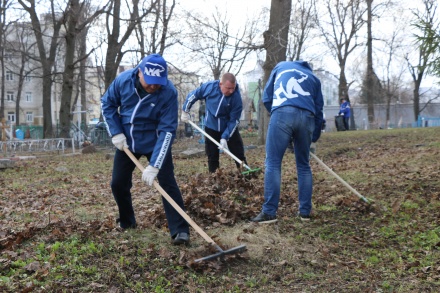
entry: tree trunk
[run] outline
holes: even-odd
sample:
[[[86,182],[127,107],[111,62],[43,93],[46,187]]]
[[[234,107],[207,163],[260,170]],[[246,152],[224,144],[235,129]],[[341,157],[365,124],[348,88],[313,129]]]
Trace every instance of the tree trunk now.
[[[68,22],[67,22],[65,38],[66,42],[66,46],[64,68],[61,96],[60,109],[59,113],[60,115],[60,132],[59,137],[64,138],[70,138],[70,130],[72,118],[71,108],[74,78],[74,64],[75,54],[77,35],[76,28],[78,21],[79,0],[72,0],[69,8],[68,17]]]
[[[338,90],[339,97],[340,99],[344,98],[345,99],[348,101],[348,83],[346,78],[345,69],[345,60],[341,60],[339,65],[340,69],[339,81]]]
[[[266,59],[263,66],[264,71],[263,88],[269,78],[271,71],[276,65],[278,63],[286,60],[286,56],[291,9],[292,4],[290,0],[271,0],[271,5],[269,26],[269,30],[264,33],[264,47],[266,51]],[[265,144],[266,137],[269,120],[269,115],[266,110],[261,99],[259,100],[259,123],[258,144]]]
[[[390,108],[391,100],[393,96],[391,95],[389,91],[387,91],[387,95],[386,108],[386,129],[390,128],[389,127],[390,115]]]
[[[421,78],[414,81],[413,100],[414,98],[413,104],[414,118],[416,122],[418,120],[418,116],[420,112],[420,98],[419,89],[420,91]]]
[[[19,71],[18,76],[19,80],[18,81],[17,95],[16,100],[16,110],[15,108],[16,116],[16,125],[18,126],[20,123],[20,104],[23,88],[24,81],[24,77],[26,58],[26,54],[23,50],[23,52],[21,52],[21,62]]]
[[[121,0],[114,0],[113,7],[113,11],[110,12],[111,17],[107,18],[106,28],[109,33],[107,37],[108,39],[108,45],[106,55],[106,59],[104,71],[104,79],[105,89],[107,89],[113,81],[117,75],[118,69],[123,56],[122,47],[131,35],[133,31],[136,27],[139,21],[151,11],[151,8],[143,13],[141,18],[139,15],[139,0],[132,0],[132,9],[126,30],[122,37],[120,39],[121,27],[126,27],[121,25]],[[152,6],[156,4],[157,0],[153,3],[151,3]]]
[[[46,45],[43,37],[47,37],[43,29],[37,14],[35,0],[28,0],[26,4],[23,0],[17,0],[29,14],[36,38],[43,76],[42,77],[43,83],[42,88],[43,102],[42,100],[43,114],[43,124],[44,138],[50,138],[54,136],[52,121],[52,110],[51,106],[52,94],[52,82],[53,84],[52,68],[55,58],[59,40],[59,34],[61,25],[65,18],[60,16],[58,19],[49,19],[45,21],[52,21],[52,28],[53,32],[50,39],[49,54],[46,51]]]
[[[373,72],[372,49],[372,4],[373,0],[367,0],[367,35],[368,33],[367,42],[367,68],[366,79],[367,79],[365,91],[366,91],[367,106],[367,110],[368,118],[369,123],[373,123],[375,119],[374,110],[374,102],[375,98],[373,92],[374,94],[374,82],[373,80],[374,76]]]
[[[86,67],[87,59],[83,57],[82,56],[86,56],[87,50],[86,44],[86,40],[88,32],[88,28],[85,28],[83,32],[81,32],[80,37],[80,44],[79,55],[82,58],[80,62],[79,83],[80,91],[81,99],[80,97],[82,107],[81,110],[83,111],[87,111],[87,107],[88,107],[87,103],[86,86]],[[87,112],[81,113],[81,120],[87,123],[87,113],[85,113]]]
[[[4,49],[2,45],[1,47],[2,42],[0,42],[0,48],[2,48],[1,56],[2,56],[0,60],[1,64],[1,81],[0,92],[1,90],[0,97],[0,120],[6,116],[4,116],[5,106],[5,69],[3,55],[4,57]],[[4,36],[0,36],[1,40],[3,37]]]
[[[0,5],[1,5],[0,22],[0,55],[1,71],[0,98],[0,120],[6,116],[4,116],[5,106],[5,76],[4,55],[5,51],[4,47],[5,39],[4,33],[5,34],[4,30],[6,22],[6,10],[5,8],[6,4],[3,0]]]

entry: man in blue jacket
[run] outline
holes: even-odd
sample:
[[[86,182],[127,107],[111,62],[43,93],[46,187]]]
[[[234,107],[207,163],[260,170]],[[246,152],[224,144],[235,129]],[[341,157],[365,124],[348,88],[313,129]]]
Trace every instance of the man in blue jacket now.
[[[339,115],[344,117],[343,118],[343,119],[345,130],[349,130],[349,120],[351,113],[350,105],[348,101],[344,98],[343,98],[339,101],[341,101]]]
[[[195,102],[202,99],[206,101],[205,126],[205,132],[217,141],[223,148],[228,150],[247,165],[244,150],[243,142],[238,130],[242,108],[242,101],[240,92],[234,75],[230,73],[225,73],[220,80],[211,81],[203,84],[193,91],[188,94],[183,106],[181,118],[181,122],[187,122],[190,118],[190,109]],[[209,172],[214,173],[219,167],[219,147],[209,139],[205,139],[205,149],[208,159],[208,164]],[[240,164],[236,162],[237,167],[240,168]]]
[[[310,151],[315,152],[315,143],[320,138],[323,118],[323,99],[320,80],[314,75],[308,63],[303,61],[279,62],[272,71],[264,89],[263,102],[267,110],[271,113],[266,140],[266,153],[264,187],[264,201],[261,213],[250,220],[254,222],[265,223],[275,222],[277,218],[277,213],[280,196],[282,158],[291,140],[293,139],[298,181],[299,215],[300,219],[304,221],[310,220],[312,208],[312,174],[309,162]]]
[[[142,175],[142,180],[151,186],[156,176],[160,185],[180,207],[184,210],[184,203],[174,175],[174,167],[171,152],[171,147],[176,134],[178,111],[177,91],[171,81],[167,77],[167,63],[160,54],[152,54],[143,58],[139,65],[135,68],[121,73],[111,84],[102,98],[102,114],[108,126],[109,133],[112,137],[112,141],[117,149],[115,154],[111,185],[112,191],[119,210],[119,224],[122,229],[135,228],[136,222],[130,190],[132,186],[132,175],[135,165],[122,149],[127,146],[138,160],[141,156],[146,156],[149,162]],[[163,197],[162,200],[173,244],[189,244],[189,225],[184,219]]]

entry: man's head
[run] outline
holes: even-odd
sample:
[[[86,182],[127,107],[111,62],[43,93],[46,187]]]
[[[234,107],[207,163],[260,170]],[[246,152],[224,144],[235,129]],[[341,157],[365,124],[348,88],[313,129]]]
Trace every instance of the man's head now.
[[[235,90],[236,84],[236,80],[235,76],[231,73],[225,73],[222,77],[220,83],[219,82],[220,89],[223,95],[228,96],[232,95]]]
[[[341,98],[340,101],[342,103],[346,102],[346,99],[345,98]]]
[[[140,82],[143,87],[148,93],[152,93],[159,89],[163,85],[167,85],[167,66],[166,62],[163,57],[158,54],[152,54],[143,58],[139,66],[139,76]]]

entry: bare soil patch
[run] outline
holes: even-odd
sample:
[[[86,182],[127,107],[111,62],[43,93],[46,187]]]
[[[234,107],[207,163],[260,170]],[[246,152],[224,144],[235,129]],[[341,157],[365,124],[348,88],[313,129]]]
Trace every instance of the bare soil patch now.
[[[193,259],[215,253],[196,232],[192,231],[190,247],[175,247],[171,245],[159,193],[141,182],[140,172],[134,172],[132,193],[139,229],[120,233],[116,228],[117,211],[109,186],[112,167],[112,150],[104,150],[67,157],[55,156],[15,162],[16,167],[0,171],[0,292],[56,292],[64,290],[70,292],[350,292],[440,292],[440,145],[438,128],[324,133],[318,144],[317,156],[357,191],[373,202],[368,205],[313,160],[311,164],[314,174],[313,219],[309,224],[297,220],[297,179],[293,154],[287,152],[283,161],[282,192],[277,224],[261,225],[250,223],[249,218],[260,212],[264,190],[264,146],[247,149],[246,154],[250,167],[262,167],[262,173],[252,177],[243,176],[230,157],[222,154],[221,167],[216,174],[208,174],[205,156],[187,158],[178,154],[189,148],[202,148],[197,138],[179,140],[173,145],[176,177],[184,197],[188,215],[225,249],[245,244],[248,250],[245,254],[229,256],[225,261],[194,264]],[[256,145],[255,138],[245,138],[246,145]]]

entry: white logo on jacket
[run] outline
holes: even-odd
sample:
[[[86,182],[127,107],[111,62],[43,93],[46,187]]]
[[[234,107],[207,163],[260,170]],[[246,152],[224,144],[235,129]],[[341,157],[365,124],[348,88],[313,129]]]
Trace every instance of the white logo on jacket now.
[[[275,85],[277,81],[285,73],[291,73],[292,77],[290,77],[286,84],[284,89],[283,84],[282,85],[283,80],[280,81],[279,86],[274,93],[276,97],[274,97],[273,104],[272,106],[278,106],[285,102],[288,99],[296,98],[299,94],[303,96],[310,96],[310,93],[303,90],[300,84],[308,78],[308,75],[296,69],[290,69],[281,72],[275,79]]]
[[[147,62],[145,67],[144,70],[144,74],[151,76],[161,77],[161,73],[165,71],[165,68],[162,66],[160,64]]]

